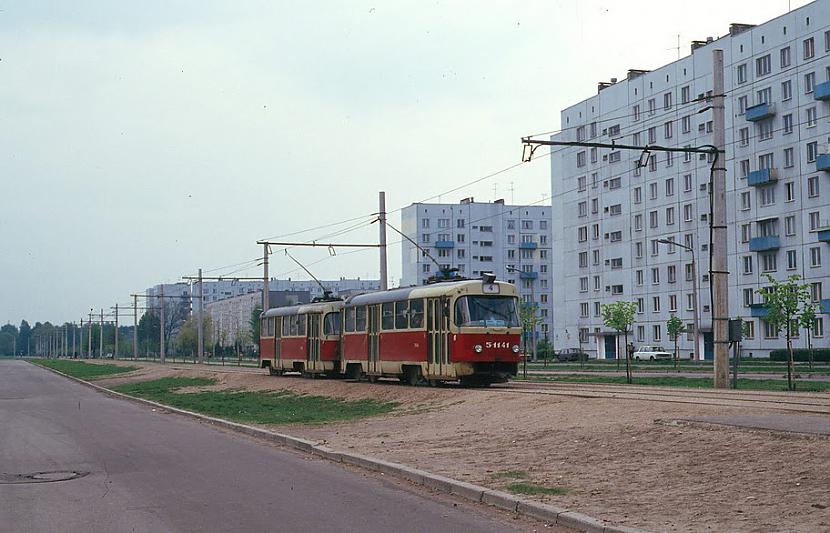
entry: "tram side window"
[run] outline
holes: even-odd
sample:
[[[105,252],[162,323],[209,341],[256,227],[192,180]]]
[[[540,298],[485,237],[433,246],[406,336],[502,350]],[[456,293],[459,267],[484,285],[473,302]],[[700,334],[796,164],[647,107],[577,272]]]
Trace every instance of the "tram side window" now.
[[[409,312],[408,307],[408,301],[399,301],[394,303],[395,309],[395,329],[408,329],[408,316]]]
[[[340,312],[333,312],[325,314],[324,325],[324,335],[340,335]]]
[[[382,303],[382,319],[381,326],[383,330],[389,330],[394,329],[394,303],[392,302]]]
[[[275,331],[275,337],[280,337],[281,328],[283,323],[281,317],[274,317]]]
[[[290,336],[290,329],[291,317],[289,316],[286,316],[282,317],[282,337],[286,337]]]
[[[423,327],[424,305],[424,300],[419,299],[409,301],[410,328],[419,328]]]
[[[346,308],[345,311],[345,331],[348,333],[355,331],[355,316],[356,308]]]
[[[361,306],[356,308],[355,319],[355,331],[366,331],[367,315],[367,306]]]
[[[295,315],[289,317],[290,323],[290,330],[289,335],[292,336],[297,336],[298,332],[297,328],[298,324],[298,317]]]
[[[306,327],[307,315],[299,315],[297,318],[298,319],[297,336],[306,336]]]

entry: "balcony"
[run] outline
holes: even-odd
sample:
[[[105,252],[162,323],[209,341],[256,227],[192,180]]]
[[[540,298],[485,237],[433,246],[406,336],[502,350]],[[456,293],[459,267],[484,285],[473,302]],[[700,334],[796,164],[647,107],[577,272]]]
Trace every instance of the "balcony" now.
[[[528,271],[521,271],[520,274],[520,278],[522,279],[529,280],[533,280],[538,279],[538,272]]]
[[[830,243],[830,228],[826,229],[819,229],[817,232],[817,240],[820,242],[825,242]]]
[[[756,318],[766,318],[768,315],[768,309],[761,303],[754,303],[750,305],[750,313],[751,317]]]
[[[773,168],[766,168],[750,172],[747,177],[747,184],[751,186],[760,186],[772,183],[778,180],[778,176],[777,169]]]
[[[821,313],[830,314],[830,299],[822,299],[820,302],[820,311]]]
[[[830,171],[830,154],[819,154],[816,159],[816,171]]]
[[[521,249],[534,250],[538,247],[537,243],[533,242],[522,242],[519,244],[519,248]]]
[[[761,237],[756,237],[751,239],[749,245],[751,252],[760,252],[776,250],[780,249],[780,240],[779,236],[763,236]]]
[[[823,101],[830,100],[830,81],[826,81],[815,86],[814,89],[814,99]]]
[[[756,122],[775,116],[775,104],[763,103],[746,108],[745,117],[747,121]]]
[[[438,249],[450,249],[454,248],[454,241],[443,240],[439,240],[434,243],[434,247]]]

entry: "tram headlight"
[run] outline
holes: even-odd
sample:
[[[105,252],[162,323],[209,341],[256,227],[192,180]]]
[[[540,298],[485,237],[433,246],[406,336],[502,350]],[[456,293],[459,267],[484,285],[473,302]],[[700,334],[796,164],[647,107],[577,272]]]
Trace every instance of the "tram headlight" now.
[[[482,345],[478,344],[477,343],[474,347],[474,351],[477,353],[481,353],[483,350],[483,349]]]
[[[512,351],[515,353],[519,353],[520,349],[519,345],[513,345],[512,347]]]

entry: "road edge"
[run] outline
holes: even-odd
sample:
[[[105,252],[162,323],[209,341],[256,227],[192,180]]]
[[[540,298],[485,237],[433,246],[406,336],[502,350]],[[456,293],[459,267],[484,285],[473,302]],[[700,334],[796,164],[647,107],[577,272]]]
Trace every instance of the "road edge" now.
[[[473,501],[486,504],[548,523],[590,533],[646,533],[645,530],[624,526],[618,526],[575,511],[520,498],[505,492],[476,485],[392,462],[333,449],[308,440],[256,427],[177,408],[118,392],[45,366],[26,361],[33,365],[47,370],[112,397],[161,409],[247,435],[267,440],[283,446],[314,455],[335,462],[347,464],[387,475],[398,477],[418,485]]]

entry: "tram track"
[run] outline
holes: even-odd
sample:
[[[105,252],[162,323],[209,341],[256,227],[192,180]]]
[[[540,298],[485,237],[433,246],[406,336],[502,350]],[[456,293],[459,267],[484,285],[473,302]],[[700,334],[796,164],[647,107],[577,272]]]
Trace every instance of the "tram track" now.
[[[542,395],[565,396],[588,398],[606,398],[626,400],[639,400],[714,406],[746,408],[817,414],[830,414],[830,394],[814,393],[793,393],[766,391],[704,390],[697,391],[664,387],[626,386],[568,383],[540,383],[512,382],[508,384],[494,386],[490,390],[494,391]]]

